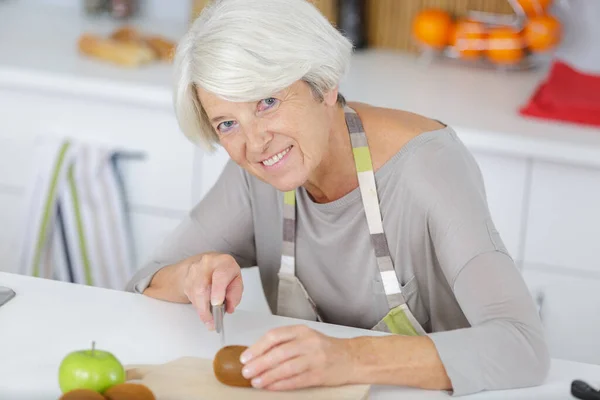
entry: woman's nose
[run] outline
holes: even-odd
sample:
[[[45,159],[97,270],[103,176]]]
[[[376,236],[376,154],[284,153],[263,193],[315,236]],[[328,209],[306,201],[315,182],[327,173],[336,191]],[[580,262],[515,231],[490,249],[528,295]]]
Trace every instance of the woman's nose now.
[[[250,151],[258,153],[262,153],[267,149],[269,144],[272,139],[272,136],[266,129],[255,126],[255,127],[247,132],[247,146]]]

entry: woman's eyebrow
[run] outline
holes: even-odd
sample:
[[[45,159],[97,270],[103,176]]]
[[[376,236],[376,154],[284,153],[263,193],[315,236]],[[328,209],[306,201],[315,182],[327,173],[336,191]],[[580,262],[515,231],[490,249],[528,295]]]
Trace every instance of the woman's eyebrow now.
[[[224,116],[219,116],[215,117],[210,120],[212,124],[213,123],[216,123],[222,120],[226,119],[226,117]]]

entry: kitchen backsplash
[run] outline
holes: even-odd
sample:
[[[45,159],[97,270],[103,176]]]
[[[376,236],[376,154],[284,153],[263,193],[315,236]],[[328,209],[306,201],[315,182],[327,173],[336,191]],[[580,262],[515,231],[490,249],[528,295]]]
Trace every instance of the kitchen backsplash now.
[[[179,21],[186,22],[189,20],[190,10],[190,0],[138,0],[141,6],[140,9],[142,14],[151,18],[168,19],[181,20]],[[53,5],[79,9],[83,9],[83,0],[11,0],[24,3]]]

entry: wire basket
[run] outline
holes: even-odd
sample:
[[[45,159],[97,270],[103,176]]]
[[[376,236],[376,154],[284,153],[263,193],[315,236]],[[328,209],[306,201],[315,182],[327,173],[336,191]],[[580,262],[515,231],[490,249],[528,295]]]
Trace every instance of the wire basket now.
[[[471,11],[461,18],[461,27],[466,27],[468,31],[463,30],[464,37],[460,37],[458,20],[451,23],[455,42],[441,46],[433,46],[422,42],[413,35],[412,39],[419,50],[421,62],[428,63],[436,61],[441,61],[476,67],[508,71],[528,70],[538,67],[547,62],[557,45],[562,32],[558,25],[554,33],[558,41],[544,51],[532,50],[525,36],[527,30],[537,28],[531,24],[536,23],[538,17],[545,18],[548,22],[556,19],[549,15],[536,0],[532,0],[534,14],[529,10],[525,10],[517,0],[508,0],[515,14],[501,14],[479,11]],[[554,0],[553,6],[564,8],[568,8],[568,0]],[[534,10],[537,3],[539,10]]]

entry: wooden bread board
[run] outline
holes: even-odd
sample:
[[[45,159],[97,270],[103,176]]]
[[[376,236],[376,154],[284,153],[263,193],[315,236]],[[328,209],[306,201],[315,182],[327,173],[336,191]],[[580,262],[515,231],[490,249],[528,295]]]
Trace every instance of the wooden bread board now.
[[[369,398],[370,385],[356,385],[326,388],[315,388],[292,391],[277,392],[248,388],[230,387],[219,382],[213,374],[212,360],[193,357],[184,357],[164,364],[150,365],[132,365],[126,367],[128,381],[142,383],[152,391],[158,400],[212,400],[229,399],[260,400],[264,399],[297,400],[365,400]]]

